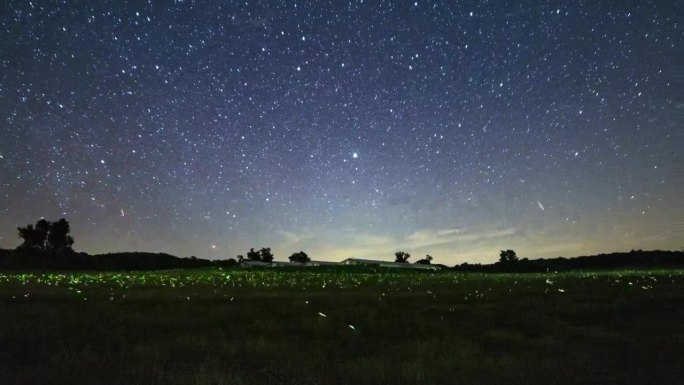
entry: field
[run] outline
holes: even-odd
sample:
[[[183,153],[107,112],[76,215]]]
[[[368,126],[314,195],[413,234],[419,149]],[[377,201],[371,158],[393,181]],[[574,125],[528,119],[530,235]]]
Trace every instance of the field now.
[[[440,272],[287,269],[283,270],[193,270],[125,273],[0,273],[0,384],[519,384],[675,384],[684,377],[684,270],[669,270],[530,274],[491,274]]]

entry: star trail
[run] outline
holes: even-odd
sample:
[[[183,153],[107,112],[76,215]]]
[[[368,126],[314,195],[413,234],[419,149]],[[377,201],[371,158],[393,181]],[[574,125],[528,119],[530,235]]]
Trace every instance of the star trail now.
[[[15,228],[42,218],[70,220],[77,250],[91,253],[140,250],[210,258],[232,258],[252,247],[271,246],[278,261],[301,249],[318,260],[339,260],[350,256],[392,259],[395,250],[406,250],[418,258],[429,252],[438,264],[496,261],[499,249],[515,249],[520,257],[554,257],[639,249],[676,249],[682,246],[674,231],[683,216],[675,176],[682,171],[678,152],[682,143],[676,121],[682,107],[676,101],[676,52],[681,39],[674,1],[501,2],[181,1],[122,2],[4,1],[0,9],[0,247],[12,248],[20,244]]]

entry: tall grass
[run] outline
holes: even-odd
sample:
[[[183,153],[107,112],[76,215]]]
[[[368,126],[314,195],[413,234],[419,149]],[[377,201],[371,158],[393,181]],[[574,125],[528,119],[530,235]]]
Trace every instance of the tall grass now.
[[[684,374],[681,364],[684,312],[683,271],[637,271],[548,274],[481,274],[291,270],[228,271],[206,270],[133,273],[54,274],[46,273],[0,274],[0,384],[495,384],[678,383]]]

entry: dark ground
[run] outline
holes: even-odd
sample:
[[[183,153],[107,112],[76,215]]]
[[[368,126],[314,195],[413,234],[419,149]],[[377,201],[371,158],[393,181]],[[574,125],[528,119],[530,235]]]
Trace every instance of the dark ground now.
[[[684,271],[674,270],[591,273],[502,274],[398,272],[372,273],[299,270],[230,271],[198,270],[137,273],[0,274],[0,384],[528,384],[676,384],[684,377]]]

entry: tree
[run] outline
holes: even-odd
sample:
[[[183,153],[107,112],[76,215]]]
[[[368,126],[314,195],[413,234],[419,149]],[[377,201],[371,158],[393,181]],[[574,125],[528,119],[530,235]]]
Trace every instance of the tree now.
[[[44,247],[45,238],[39,235],[38,230],[34,228],[32,224],[30,224],[25,227],[18,227],[18,236],[23,239],[23,243],[18,246],[18,249],[32,249],[42,251]]]
[[[247,259],[250,261],[259,261],[261,260],[261,256],[259,251],[255,251],[254,248],[250,248],[250,249],[247,253]]]
[[[271,248],[267,248],[262,248],[259,252],[261,259],[262,262],[272,262],[274,258],[274,256],[271,252]]]
[[[215,264],[219,266],[226,267],[231,267],[236,265],[237,263],[236,259],[230,258],[226,260],[222,260],[214,261]]]
[[[407,263],[411,255],[408,253],[402,251],[399,251],[395,252],[395,262],[403,263]]]
[[[70,225],[63,217],[59,221],[51,223],[49,231],[47,235],[47,242],[46,249],[54,253],[70,252],[74,241],[72,237],[68,235],[70,231]]]
[[[311,260],[305,252],[301,251],[299,252],[293,253],[289,258],[290,262],[304,263],[308,262],[312,261]]]
[[[246,259],[245,258],[244,256],[240,254],[241,255],[237,255],[237,262],[242,262]]]
[[[36,224],[35,229],[37,233],[37,236],[40,240],[41,246],[41,250],[45,250],[47,246],[46,243],[48,238],[48,234],[50,231],[52,224],[48,221],[44,219],[40,219]]]
[[[72,247],[74,240],[70,235],[70,226],[67,220],[63,218],[56,222],[50,222],[44,219],[38,220],[35,226],[29,224],[25,227],[18,227],[18,236],[23,239],[22,244],[17,248],[22,249],[29,249],[40,252],[48,252],[52,254],[61,253],[68,253],[73,252]]]
[[[425,255],[427,256],[423,259],[416,261],[415,264],[427,264],[429,265],[433,259],[433,257],[429,255]]]
[[[258,252],[252,248],[247,252],[247,256],[246,260],[250,261],[265,262],[272,262],[275,256],[271,252],[271,247],[267,248],[261,248]],[[246,259],[241,255],[237,255],[238,261],[242,261]]]
[[[500,255],[500,263],[507,264],[514,263],[518,261],[518,258],[514,250],[513,250],[507,249],[509,250],[501,250]]]

